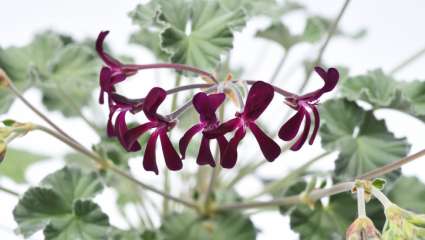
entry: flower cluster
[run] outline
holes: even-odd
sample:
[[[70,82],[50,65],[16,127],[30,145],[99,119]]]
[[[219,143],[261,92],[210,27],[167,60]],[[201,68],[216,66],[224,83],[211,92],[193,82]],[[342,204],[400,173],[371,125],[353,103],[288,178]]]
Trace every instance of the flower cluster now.
[[[291,148],[294,152],[300,149],[310,134],[311,120],[311,113],[314,118],[314,127],[308,143],[312,144],[318,131],[320,120],[317,106],[319,98],[325,93],[330,91],[336,86],[339,77],[337,69],[332,68],[325,70],[317,66],[315,70],[325,82],[323,87],[310,93],[300,96],[286,91],[263,81],[244,81],[249,85],[251,85],[241,111],[236,113],[234,118],[221,123],[217,117],[216,112],[224,102],[228,85],[237,84],[244,80],[232,81],[226,81],[226,84],[220,84],[212,74],[190,66],[179,64],[151,64],[139,65],[122,63],[105,52],[103,46],[105,37],[109,32],[101,32],[96,42],[96,50],[106,66],[100,70],[100,88],[99,103],[103,104],[106,94],[108,99],[109,113],[107,128],[108,137],[116,137],[127,151],[139,151],[142,147],[138,141],[139,137],[151,131],[150,135],[144,151],[143,162],[144,169],[158,174],[158,168],[156,162],[156,144],[159,137],[166,165],[171,170],[178,170],[182,168],[182,161],[185,157],[187,148],[192,138],[198,133],[202,134],[197,160],[198,165],[208,164],[213,167],[217,165],[210,148],[210,140],[216,141],[220,152],[220,165],[225,168],[232,168],[236,163],[238,154],[237,149],[239,144],[245,136],[248,129],[253,134],[265,158],[269,161],[275,160],[281,153],[281,147],[259,127],[256,121],[267,108],[272,101],[276,92],[285,97],[285,103],[298,112],[282,126],[279,132],[279,136],[282,140],[289,141],[295,139],[304,120],[304,129]],[[187,71],[198,74],[209,80],[210,84],[194,84],[167,91],[158,87],[152,88],[146,97],[138,99],[129,99],[116,93],[115,85],[136,74],[142,69],[169,68],[179,71]],[[168,95],[183,90],[199,88],[204,90],[207,86],[207,91],[201,91],[194,95],[191,103],[186,105],[169,115],[160,115],[157,110]],[[178,118],[187,108],[193,106],[199,114],[199,121],[186,131],[179,142],[179,153],[175,150],[167,133],[178,123]],[[147,118],[147,122],[133,128],[129,128],[126,121],[126,116],[129,112],[133,114],[143,112]],[[234,132],[233,136],[227,141],[226,134]]]

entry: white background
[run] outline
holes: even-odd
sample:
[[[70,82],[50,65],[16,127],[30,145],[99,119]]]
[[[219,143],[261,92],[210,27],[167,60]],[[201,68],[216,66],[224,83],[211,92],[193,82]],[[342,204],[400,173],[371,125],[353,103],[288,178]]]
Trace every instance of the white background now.
[[[342,28],[349,32],[354,32],[361,28],[367,28],[368,34],[361,42],[338,38],[332,41],[325,54],[324,59],[327,64],[348,66],[353,74],[361,74],[368,70],[381,67],[385,70],[390,70],[404,59],[425,46],[425,34],[423,29],[425,1],[415,0],[398,1],[394,0],[354,0],[350,5],[341,23]],[[111,33],[107,40],[115,51],[135,56],[138,62],[146,63],[152,60],[152,56],[146,51],[127,43],[129,34],[135,30],[127,14],[139,1],[124,0],[116,1],[106,0],[76,1],[39,0],[35,1],[15,0],[11,1],[0,0],[0,47],[24,45],[30,41],[34,33],[49,29],[67,33],[79,39],[87,37],[96,37],[99,31],[109,29]],[[244,32],[238,34],[234,42],[236,46],[232,56],[232,65],[249,68],[245,77],[267,80],[271,75],[275,66],[283,53],[281,49],[271,42],[252,38],[256,28],[265,28],[268,23],[265,19],[259,18],[250,23]],[[37,152],[51,154],[53,158],[29,169],[27,175],[30,184],[34,185],[47,174],[54,171],[62,166],[61,158],[68,148],[44,135],[37,133],[31,133],[26,137],[15,142],[14,146],[26,148]],[[387,125],[399,137],[406,136],[413,146],[412,152],[420,150],[423,146],[424,125],[418,121],[396,112],[380,111],[377,117],[388,119]],[[260,231],[258,239],[264,240],[275,239],[297,239],[297,235],[289,230],[289,219],[275,213],[261,213],[252,217]],[[260,169],[259,174],[264,177],[283,176],[292,169],[320,153],[320,140],[312,147],[307,147],[301,152],[286,154],[274,162]],[[281,73],[278,84],[287,89],[295,89],[302,77],[299,70],[289,75],[305,55],[314,56],[318,49],[305,44],[296,48]],[[11,213],[18,199],[4,193],[0,193],[0,239],[22,239],[15,236],[12,231],[16,226]],[[65,129],[88,146],[97,141],[97,137],[81,122],[63,118],[58,112],[49,115]],[[344,1],[318,0],[303,0],[310,12],[332,17],[336,15]],[[112,223],[125,228],[125,223],[119,218],[111,200],[115,194],[108,190],[96,199],[109,215]],[[425,57],[397,74],[398,78],[402,80],[425,79]],[[20,103],[15,103],[7,116],[22,121],[42,122]],[[419,160],[406,166],[403,170],[407,175],[416,175],[425,180],[423,160]],[[294,32],[301,32],[304,25],[302,14],[293,14],[284,19]],[[251,178],[238,186],[238,191],[245,196],[258,191],[259,184]],[[157,183],[156,178],[142,173],[140,159],[135,159],[131,164],[133,172],[142,180],[151,183]],[[313,168],[332,169],[335,154],[317,163]],[[18,186],[5,179],[0,179],[0,184],[22,193],[27,186]],[[39,93],[33,89],[25,94],[35,104],[41,107]],[[263,116],[265,122],[273,126],[281,124],[273,121],[274,114],[269,112]],[[310,89],[320,85],[320,81],[315,78]],[[38,234],[31,239],[42,239],[42,235]],[[148,91],[136,84],[141,92]],[[248,140],[244,147],[249,146],[252,141]]]

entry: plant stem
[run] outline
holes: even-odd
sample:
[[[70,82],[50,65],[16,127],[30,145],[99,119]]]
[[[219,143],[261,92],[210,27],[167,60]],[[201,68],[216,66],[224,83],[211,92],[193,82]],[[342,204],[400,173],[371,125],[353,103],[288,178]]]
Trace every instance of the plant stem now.
[[[345,0],[345,1],[338,15],[331,25],[329,32],[325,41],[319,50],[318,56],[317,56],[312,65],[313,67],[317,65],[321,62],[323,55],[327,47],[335,33],[337,29],[339,23],[349,4],[351,0]],[[298,93],[302,93],[306,87],[312,74],[313,70],[314,69],[310,69],[307,73],[304,79],[297,92]]]
[[[79,143],[78,142],[61,129],[61,128],[54,123],[45,115],[40,111],[37,109],[25,98],[23,96],[20,92],[15,86],[12,81],[10,81],[8,86],[9,88],[15,96],[19,98],[22,102],[36,114],[41,118],[48,124],[57,131],[72,141],[74,141],[75,143]]]
[[[243,209],[263,207],[268,207],[286,205],[291,205],[301,203],[300,195],[295,195],[293,196],[285,197],[266,202],[251,202],[235,204],[231,204],[218,207],[214,210],[220,211],[232,209]],[[424,149],[414,154],[406,157],[399,160],[376,169],[369,172],[361,176],[356,177],[355,179],[359,179],[368,180],[384,175],[390,172],[398,169],[402,166],[425,155],[425,149]],[[308,195],[309,199],[313,200],[317,200],[323,197],[330,196],[342,192],[350,190],[354,186],[354,182],[346,182],[344,183],[340,183],[328,188],[324,189],[314,190]]]
[[[182,64],[166,63],[159,63],[157,64],[146,64],[140,65],[132,64],[126,65],[130,68],[136,69],[139,70],[149,69],[162,68],[169,68],[174,69],[180,71],[187,71],[199,74],[205,76],[209,78],[216,83],[219,83],[216,79],[212,74],[195,67],[187,65]]]
[[[67,138],[51,129],[44,127],[45,126],[36,125],[35,128],[44,132],[54,137],[63,142],[75,150],[87,156],[93,160],[97,163],[103,168],[107,170],[109,169],[116,174],[121,176],[141,187],[169,199],[195,209],[198,209],[197,205],[193,203],[173,196],[167,193],[161,191],[136,179],[132,176],[106,160],[101,158],[93,152],[88,150],[79,144],[76,143]]]
[[[422,150],[409,156],[407,156],[391,163],[378,168],[368,172],[358,177],[357,179],[361,179],[370,180],[377,177],[384,175],[400,168],[404,165],[423,156],[425,156],[425,149]]]
[[[391,76],[395,74],[410,64],[418,59],[424,54],[425,54],[425,47],[423,48],[400,63],[389,72]]]
[[[6,188],[2,186],[0,186],[0,191],[2,191],[9,194],[14,196],[19,197],[20,195],[19,193],[13,190]]]
[[[365,197],[365,191],[363,187],[359,187],[358,189],[357,187],[357,199],[358,213],[358,217],[366,217]]]
[[[283,56],[279,62],[277,66],[274,71],[270,81],[271,85],[272,84],[276,81],[277,77],[278,76],[280,71],[285,63],[288,57],[290,50],[290,48],[286,50]]]
[[[372,192],[373,196],[375,196],[380,202],[384,207],[384,208],[388,208],[392,203],[381,191],[374,187],[372,187]]]
[[[259,197],[267,193],[269,193],[275,191],[277,187],[278,188],[281,189],[284,184],[291,181],[291,179],[298,176],[305,171],[313,164],[316,162],[332,153],[332,152],[327,151],[315,157],[302,165],[296,169],[292,171],[287,175],[281,179],[278,180],[270,183],[265,186],[262,191],[252,196],[247,198],[248,199],[254,199]]]
[[[239,203],[220,206],[215,209],[217,211],[222,211],[240,209],[244,209],[266,207],[270,207],[286,205],[292,205],[296,204],[303,203],[303,201],[300,195],[293,196],[276,199],[271,201],[264,202],[264,201],[255,202]],[[314,190],[308,195],[309,199],[315,201],[319,199],[324,197],[329,196],[348,191],[354,186],[354,182],[343,182],[345,183],[340,183],[333,186],[329,188]]]

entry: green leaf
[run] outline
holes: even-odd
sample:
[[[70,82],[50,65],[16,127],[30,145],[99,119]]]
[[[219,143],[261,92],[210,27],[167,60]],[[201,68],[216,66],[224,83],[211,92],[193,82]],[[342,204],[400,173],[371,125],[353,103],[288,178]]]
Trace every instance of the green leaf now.
[[[277,43],[285,49],[289,49],[294,45],[300,41],[300,37],[291,34],[289,30],[283,23],[279,22],[278,23],[274,23],[266,29],[261,31],[256,32],[256,36],[262,38],[270,40]]]
[[[26,191],[18,203],[13,212],[15,220],[18,224],[20,233],[27,237],[44,228],[45,239],[99,239],[106,236],[108,228],[108,217],[102,213],[99,207],[94,203],[87,199],[91,198],[103,188],[99,180],[94,173],[83,173],[80,169],[68,168],[66,167],[44,178],[39,187],[33,187]]]
[[[262,1],[254,0],[220,0],[220,4],[229,11],[233,11],[242,8],[246,12],[248,16],[252,17],[257,16],[263,16],[268,17],[273,19],[271,20],[278,20],[284,15],[288,13],[297,10],[301,10],[305,7],[299,3],[292,1],[284,1],[284,4],[280,3],[275,0],[260,0]]]
[[[0,68],[4,69],[10,78],[19,90],[24,91],[28,89],[31,85],[31,76],[35,71],[39,75],[45,75],[48,71],[48,60],[56,54],[63,45],[59,37],[51,32],[44,32],[46,33],[37,34],[31,43],[23,47],[18,47],[0,48]],[[5,113],[10,107],[14,99],[14,96],[4,89],[0,89],[0,113]]]
[[[348,227],[357,217],[357,201],[348,193],[341,193],[330,197],[328,205],[323,204],[321,201],[317,201],[314,209],[311,209],[305,205],[299,205],[291,212],[290,219],[290,227],[296,232],[300,234],[300,239],[319,240],[327,240],[331,239],[336,240],[341,240],[345,239],[345,234]],[[386,220],[380,202],[373,200],[366,205],[367,209],[367,214],[374,222],[377,227],[381,228]]]
[[[97,77],[98,65],[97,57],[93,51],[87,47],[72,44],[65,47],[50,61],[49,78],[42,82],[41,86],[43,90],[43,104],[50,110],[59,110],[66,116],[77,115],[81,107],[87,105],[91,98],[91,94],[96,87],[98,82]]]
[[[225,53],[231,49],[233,45],[233,31],[241,28],[245,23],[245,15],[243,10],[229,11],[220,6],[219,2],[203,0],[196,0],[189,2],[182,0],[169,1],[167,0],[160,0],[161,12],[160,19],[166,26],[161,35],[161,45],[165,50],[171,54],[171,62],[187,64],[208,70],[212,70],[216,68],[221,55]]]
[[[18,183],[22,183],[26,182],[25,175],[26,171],[28,167],[35,163],[48,158],[47,156],[40,154],[30,152],[13,148],[8,148],[5,156],[5,160],[0,167],[0,175],[7,177],[13,180]]]
[[[44,230],[45,239],[59,240],[78,239],[91,240],[104,239],[108,236],[109,224],[108,216],[102,212],[98,205],[91,201],[87,200],[77,200],[74,205],[73,213],[66,217],[51,221]]]
[[[159,8],[158,1],[150,1],[149,3],[145,4],[138,4],[134,10],[129,13],[129,16],[132,20],[133,24],[135,24],[139,26],[143,29],[150,27],[155,22],[155,18],[156,18],[159,12]]]
[[[236,240],[245,240],[256,239],[256,231],[253,224],[249,218],[245,217],[239,213],[233,212],[228,212],[214,216],[210,219],[202,219],[197,214],[190,212],[183,212],[185,213],[174,214],[165,218],[159,232],[163,235],[164,240],[178,240],[182,239],[191,240],[209,239],[214,240],[225,240],[229,239]]]
[[[385,74],[379,68],[378,70],[370,71],[367,74],[358,76],[352,77],[347,78],[341,82],[340,86],[342,95],[347,98],[353,101],[358,100],[362,100],[366,101],[376,107],[384,107],[388,106],[395,100],[397,89],[395,80],[391,77]]]
[[[350,179],[357,176],[398,159],[406,156],[409,151],[410,147],[405,138],[396,138],[387,128],[384,121],[376,119],[372,111],[365,111],[359,107],[356,103],[341,99],[335,99],[327,102],[321,106],[320,111],[323,120],[323,124],[320,131],[323,147],[328,150],[335,150],[339,151],[339,155],[336,161],[336,167],[335,174],[338,179]],[[394,177],[399,174],[394,173],[390,176]]]
[[[397,109],[407,112],[409,112],[417,116],[425,116],[425,82],[423,81],[414,81],[412,82],[407,82],[399,83],[398,86],[402,95],[403,99],[407,101],[407,105],[408,107],[406,110],[406,106],[402,106]]]
[[[56,191],[63,199],[66,202],[70,205],[77,199],[88,199],[93,197],[98,193],[102,191],[103,187],[102,183],[98,179],[97,173],[94,172],[86,173],[76,168],[70,168],[66,167],[61,170],[51,174],[42,180],[41,185],[47,187],[49,187]]]
[[[388,197],[391,201],[395,203],[401,207],[415,212],[424,213],[425,211],[425,205],[422,203],[425,198],[425,184],[416,177],[410,177],[402,176],[395,182],[388,195]]]
[[[160,36],[159,32],[157,32],[150,30],[146,29],[142,29],[132,34],[130,38],[130,43],[134,43],[135,44],[140,45],[151,51],[157,58],[164,61],[169,59],[170,55],[161,48],[160,40]]]

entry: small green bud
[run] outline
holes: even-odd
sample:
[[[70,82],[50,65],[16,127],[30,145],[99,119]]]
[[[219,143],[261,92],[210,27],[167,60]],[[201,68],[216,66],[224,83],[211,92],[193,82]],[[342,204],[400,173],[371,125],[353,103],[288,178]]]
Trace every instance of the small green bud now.
[[[349,240],[380,240],[381,236],[380,232],[376,229],[373,223],[369,218],[365,217],[359,217],[350,225],[346,232],[346,239]]]

